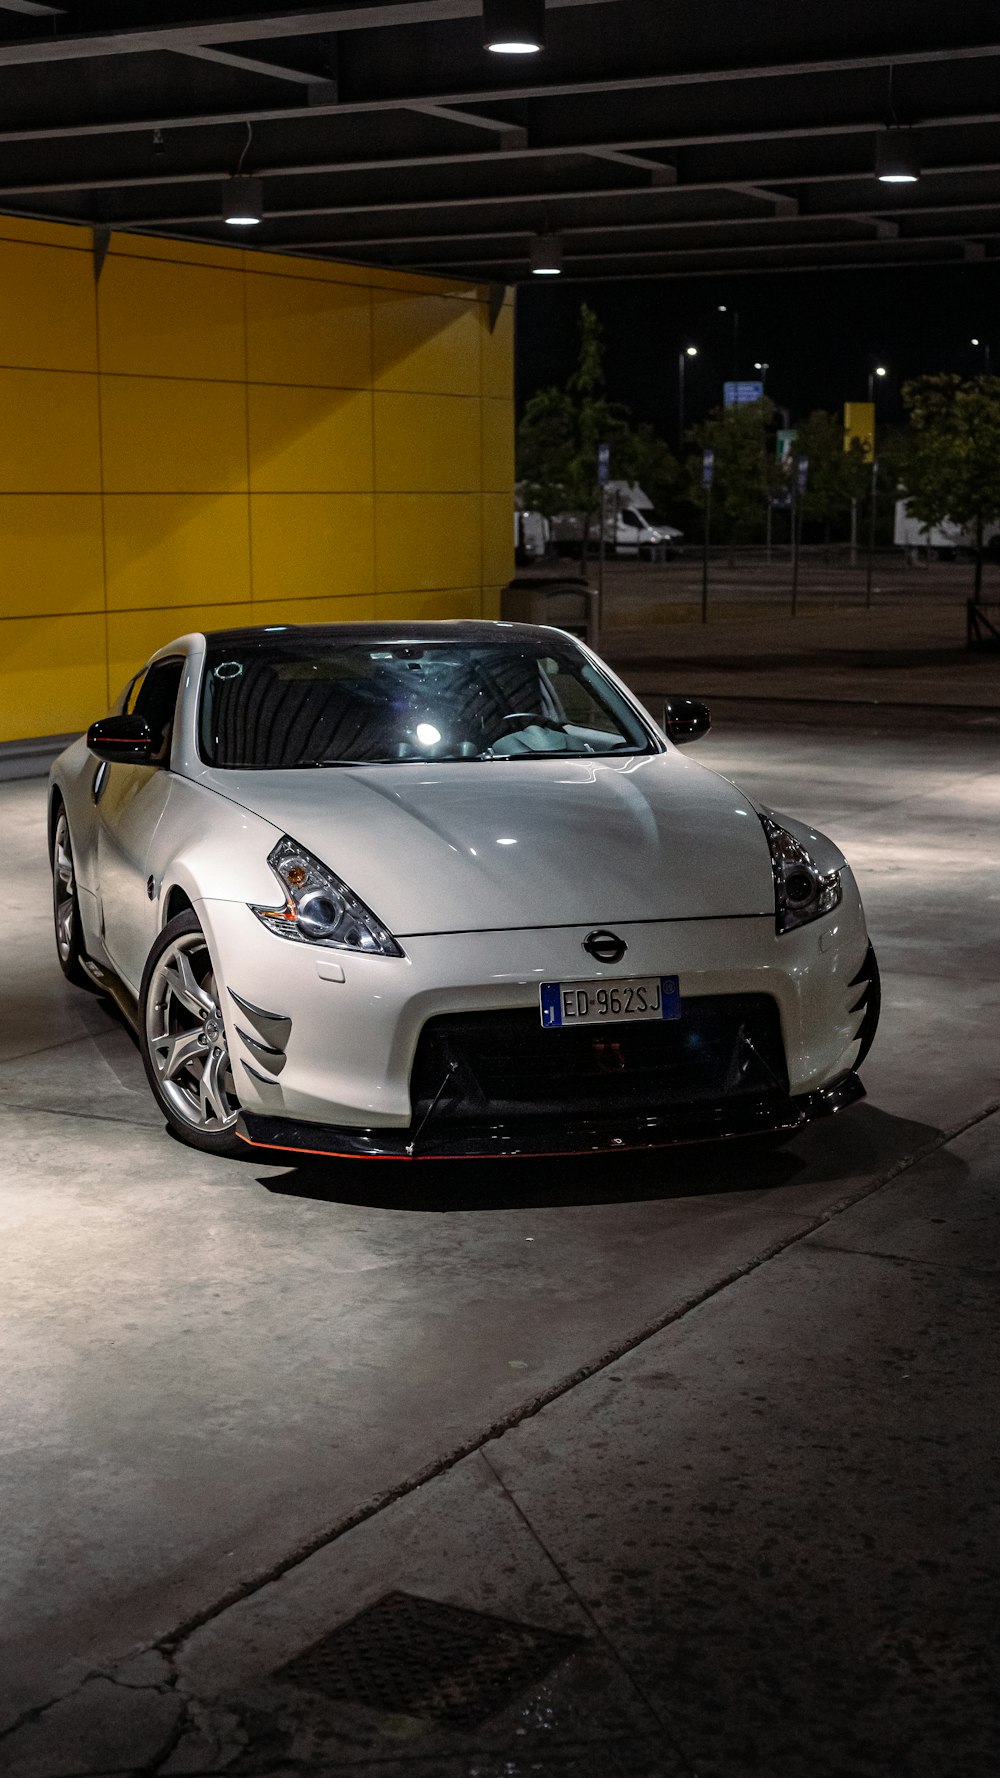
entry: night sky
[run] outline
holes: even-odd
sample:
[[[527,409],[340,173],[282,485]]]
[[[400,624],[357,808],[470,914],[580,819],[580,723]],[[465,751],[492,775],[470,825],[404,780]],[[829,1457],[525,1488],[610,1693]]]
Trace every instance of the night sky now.
[[[608,395],[627,404],[637,418],[651,421],[672,446],[676,437],[678,352],[683,344],[698,344],[700,357],[688,363],[685,381],[685,419],[690,425],[722,400],[722,381],[733,374],[732,309],[739,312],[739,373],[749,379],[755,358],[768,361],[767,395],[790,410],[792,423],[815,407],[839,410],[846,399],[866,400],[868,370],[883,362],[891,373],[878,387],[879,421],[901,419],[900,384],[924,372],[949,371],[970,375],[984,368],[983,344],[991,347],[992,369],[1000,374],[1000,265],[971,265],[867,271],[811,271],[723,278],[579,283],[541,280],[518,287],[518,410],[537,388],[564,380],[576,360],[576,315],[583,300],[596,310],[604,325]],[[978,352],[968,343],[975,335],[983,342]],[[719,303],[729,304],[729,314],[717,313]]]

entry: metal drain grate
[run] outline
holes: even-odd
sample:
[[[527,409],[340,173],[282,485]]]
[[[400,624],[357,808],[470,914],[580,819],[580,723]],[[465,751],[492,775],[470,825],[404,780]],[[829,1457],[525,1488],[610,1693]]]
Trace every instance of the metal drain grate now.
[[[504,1620],[399,1592],[389,1594],[280,1668],[273,1677],[314,1691],[330,1699],[362,1704],[378,1711],[407,1715],[461,1728],[472,1728],[499,1711],[521,1690],[541,1678],[559,1661],[581,1645],[579,1638]]]

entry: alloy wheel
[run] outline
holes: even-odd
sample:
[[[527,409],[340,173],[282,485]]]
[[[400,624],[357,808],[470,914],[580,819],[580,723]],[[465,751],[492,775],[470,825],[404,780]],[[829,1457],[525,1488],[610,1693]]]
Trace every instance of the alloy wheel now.
[[[190,1129],[207,1134],[219,1134],[232,1128],[239,1115],[225,1029],[219,1007],[211,960],[204,935],[198,930],[180,935],[164,949],[153,969],[146,997],[145,1021],[148,1052],[163,1100]]]
[[[77,908],[76,882],[68,824],[65,813],[61,811],[56,826],[53,857],[55,934],[59,957],[64,966],[70,965],[74,957],[74,942]]]

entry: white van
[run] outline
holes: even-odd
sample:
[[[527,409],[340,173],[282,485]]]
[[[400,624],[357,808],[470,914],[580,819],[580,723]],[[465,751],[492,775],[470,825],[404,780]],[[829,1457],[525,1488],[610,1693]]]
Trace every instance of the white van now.
[[[605,522],[605,547],[613,555],[656,561],[670,560],[678,554],[683,538],[683,532],[657,518],[651,509],[629,503],[609,509]],[[554,516],[551,529],[552,542],[556,549],[569,554],[579,553],[582,547],[585,526],[583,514],[563,513]],[[595,516],[591,521],[588,541],[590,549],[596,550],[599,539],[599,519]]]

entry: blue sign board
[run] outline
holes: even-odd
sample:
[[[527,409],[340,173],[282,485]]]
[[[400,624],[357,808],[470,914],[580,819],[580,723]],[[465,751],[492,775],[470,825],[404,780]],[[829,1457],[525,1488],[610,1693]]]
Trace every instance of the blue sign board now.
[[[762,399],[764,394],[764,385],[762,381],[726,381],[724,385],[724,405],[729,406],[756,402]]]
[[[714,462],[715,454],[713,449],[705,448],[703,452],[702,475],[702,485],[704,489],[709,489],[713,486],[714,474]]]
[[[603,486],[609,480],[610,460],[610,447],[607,443],[598,444],[597,459],[597,479],[599,484]]]

